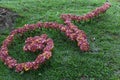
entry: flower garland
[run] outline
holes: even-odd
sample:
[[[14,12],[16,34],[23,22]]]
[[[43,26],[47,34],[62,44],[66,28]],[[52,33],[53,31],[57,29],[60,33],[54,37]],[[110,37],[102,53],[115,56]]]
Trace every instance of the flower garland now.
[[[37,29],[38,28],[47,28],[58,29],[62,32],[64,32],[66,36],[70,38],[72,40],[74,40],[78,42],[78,46],[80,47],[81,51],[88,51],[89,49],[89,43],[88,43],[86,35],[84,31],[79,29],[72,23],[70,22],[73,20],[81,21],[85,21],[93,18],[94,17],[98,16],[99,14],[103,13],[111,6],[110,4],[106,2],[103,6],[97,8],[91,12],[87,14],[82,16],[78,16],[69,14],[65,14],[61,15],[61,17],[66,25],[55,23],[57,22],[39,22],[35,24],[28,24],[24,25],[24,27],[19,28],[12,31],[8,37],[4,40],[0,50],[0,59],[10,68],[15,68],[16,70],[16,72],[27,71],[32,69],[36,69],[40,66],[39,65],[43,63],[47,60],[52,56],[52,52],[51,52],[54,46],[53,40],[50,38],[48,38],[46,34],[42,34],[41,36],[30,37],[26,39],[25,44],[25,46],[23,48],[24,51],[28,51],[35,52],[37,50],[43,50],[43,53],[38,55],[36,59],[32,62],[30,62],[18,63],[17,60],[16,60],[10,56],[9,57],[8,50],[8,46],[13,40],[15,35],[18,34],[23,34],[25,32]]]
[[[70,24],[71,22],[71,20],[78,21],[78,22],[83,21],[87,21],[95,17],[100,15],[101,14],[106,12],[107,10],[107,8],[108,10],[110,6],[111,8],[111,4],[108,2],[106,2],[103,6],[99,7],[92,11],[82,16],[78,16],[70,14],[63,14],[61,15],[61,19],[63,19],[66,24]]]

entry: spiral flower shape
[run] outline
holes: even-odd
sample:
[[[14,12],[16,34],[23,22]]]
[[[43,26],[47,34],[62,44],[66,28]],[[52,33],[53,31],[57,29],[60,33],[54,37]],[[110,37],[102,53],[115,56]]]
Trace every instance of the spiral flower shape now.
[[[46,35],[47,34],[42,34],[41,36],[29,37],[26,39],[25,44],[23,48],[24,51],[36,52],[34,51],[38,50],[43,51],[41,55],[40,53],[35,60],[31,62],[18,63],[16,59],[15,59],[10,56],[9,55],[8,47],[12,42],[14,38],[15,35],[19,34],[23,35],[22,34],[28,31],[30,31],[34,30],[38,28],[49,28],[56,29],[60,30],[60,31],[65,33],[66,36],[70,39],[74,41],[77,41],[79,47],[81,51],[89,51],[89,44],[87,40],[87,37],[84,31],[79,29],[78,28],[78,27],[74,25],[71,21],[74,20],[79,22],[82,21],[86,21],[95,17],[101,14],[102,13],[106,12],[106,11],[111,5],[107,2],[102,6],[97,8],[91,12],[82,16],[78,16],[70,14],[62,14],[61,17],[66,25],[62,24],[58,24],[57,22],[39,22],[35,24],[27,24],[20,28],[13,30],[7,38],[3,41],[0,51],[0,58],[5,64],[6,65],[10,68],[15,68],[16,72],[26,71],[34,69],[38,69],[40,64],[44,63],[45,61],[50,59],[52,55],[52,49],[54,48],[54,44],[53,40]]]

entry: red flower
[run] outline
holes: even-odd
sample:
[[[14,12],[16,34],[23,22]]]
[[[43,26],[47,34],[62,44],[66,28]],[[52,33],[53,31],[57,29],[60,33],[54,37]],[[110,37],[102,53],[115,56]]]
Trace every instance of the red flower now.
[[[8,55],[8,48],[7,48],[9,44],[13,41],[15,35],[17,34],[21,34],[21,35],[25,32],[30,30],[34,30],[38,28],[43,28],[41,27],[47,28],[58,29],[62,32],[64,32],[66,36],[70,38],[72,40],[76,40],[78,43],[78,45],[82,51],[88,51],[89,49],[89,44],[87,40],[87,37],[84,31],[79,29],[78,28],[78,27],[73,24],[72,21],[72,20],[81,21],[86,21],[93,18],[94,17],[98,16],[100,14],[105,12],[111,5],[108,3],[106,3],[102,6],[97,8],[91,12],[90,12],[87,14],[82,16],[78,16],[70,14],[65,14],[61,15],[61,18],[65,21],[63,22],[67,25],[61,24],[59,24],[55,22],[39,22],[35,24],[28,24],[24,25],[24,27],[13,30],[8,37],[4,40],[0,50],[0,59],[10,68],[15,68],[16,70],[16,72],[27,71],[33,69],[38,69],[39,65],[43,63],[47,60],[52,56],[52,52],[51,52],[54,46],[53,40],[49,38],[48,37],[46,34],[42,34],[41,36],[30,37],[26,39],[25,44],[25,46],[23,48],[24,51],[28,51],[35,52],[37,50],[43,50],[43,53],[38,55],[36,59],[34,59],[36,60],[32,62],[18,63],[16,62],[18,61]]]

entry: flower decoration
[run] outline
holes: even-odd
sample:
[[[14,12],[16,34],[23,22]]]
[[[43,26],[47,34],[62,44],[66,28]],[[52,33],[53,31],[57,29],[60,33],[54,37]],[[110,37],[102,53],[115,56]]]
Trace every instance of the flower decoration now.
[[[25,32],[37,29],[38,28],[47,28],[58,29],[62,32],[64,32],[66,36],[70,38],[71,40],[79,42],[78,43],[79,48],[80,46],[81,51],[89,51],[89,44],[87,40],[87,37],[84,31],[79,29],[78,28],[78,27],[74,25],[71,21],[74,20],[81,22],[79,21],[86,21],[95,17],[101,14],[102,13],[106,12],[106,11],[111,5],[107,2],[102,6],[97,8],[91,12],[82,16],[78,16],[69,14],[65,14],[61,15],[61,17],[66,25],[60,24],[59,24],[56,22],[39,22],[35,24],[27,24],[20,28],[13,30],[8,37],[4,40],[0,50],[0,58],[4,63],[6,65],[10,68],[15,68],[16,70],[16,72],[27,71],[33,69],[38,69],[40,64],[44,63],[45,61],[50,59],[52,55],[52,50],[54,46],[53,40],[46,35],[47,34],[43,34],[40,36],[30,37],[26,39],[25,44],[23,48],[24,51],[36,52],[34,51],[38,50],[42,50],[43,52],[43,53],[38,55],[36,59],[32,62],[30,62],[18,63],[16,59],[12,58],[8,53],[8,47],[13,40],[15,35],[20,34],[22,35]]]

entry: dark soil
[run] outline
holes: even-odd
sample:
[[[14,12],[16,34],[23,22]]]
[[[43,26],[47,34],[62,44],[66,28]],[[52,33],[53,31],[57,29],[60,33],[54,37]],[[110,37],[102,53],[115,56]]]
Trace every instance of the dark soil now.
[[[15,12],[5,8],[1,8],[0,6],[0,31],[4,31],[6,29],[12,30],[15,22],[16,18],[20,16]]]

